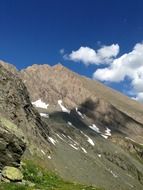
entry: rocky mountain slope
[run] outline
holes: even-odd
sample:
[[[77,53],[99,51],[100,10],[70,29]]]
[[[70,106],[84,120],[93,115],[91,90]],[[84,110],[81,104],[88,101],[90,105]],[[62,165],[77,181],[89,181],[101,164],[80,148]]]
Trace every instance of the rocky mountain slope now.
[[[66,68],[59,64],[52,67],[48,65],[34,65],[25,69],[20,72],[20,76],[27,87],[33,104],[37,109],[47,124],[54,130],[53,137],[53,144],[55,147],[50,161],[52,162],[54,169],[58,171],[60,175],[67,179],[77,180],[84,183],[91,184],[96,184],[107,189],[129,189],[133,188],[136,189],[141,188],[143,177],[142,171],[143,147],[142,148],[143,140],[143,106],[140,104],[117,92],[106,87],[100,83],[78,75],[70,71]],[[134,180],[138,180],[137,184]]]
[[[23,153],[25,149],[26,149],[27,154],[31,155],[36,154],[42,154],[40,149],[44,149],[48,152],[51,152],[48,148],[48,142],[47,140],[49,132],[48,127],[41,119],[40,115],[38,113],[32,105],[30,101],[29,95],[27,90],[21,79],[18,76],[18,74],[15,69],[13,73],[12,67],[13,68],[10,64],[8,68],[6,64],[4,68],[2,63],[0,63],[0,127],[1,125],[0,132],[0,137],[1,147],[0,152],[2,156],[0,156],[0,165],[2,166],[8,164],[13,161],[13,165],[20,161],[18,160]],[[28,147],[27,150],[26,146]],[[8,159],[7,156],[5,156],[8,155]]]
[[[78,75],[70,71],[66,68],[59,64],[55,66],[51,67],[48,65],[34,65],[26,69],[21,71],[20,75],[28,89],[33,102],[41,99],[41,100],[47,104],[49,104],[48,109],[49,112],[60,111],[60,107],[57,100],[62,100],[64,106],[70,110],[78,107],[79,111],[80,111],[87,116],[98,126],[108,126],[116,132],[122,133],[140,143],[143,143],[143,136],[140,134],[143,134],[143,106],[137,102],[132,100],[125,96],[105,86],[100,83]]]
[[[1,62],[0,65],[0,117],[3,122],[1,126],[2,131],[5,125],[10,134],[14,134],[16,138],[20,141],[19,144],[23,151],[19,156],[17,163],[19,163],[20,157],[23,153],[25,149],[24,157],[36,160],[41,160],[42,165],[59,174],[64,179],[85,184],[98,186],[109,190],[113,189],[122,190],[131,190],[129,189],[140,190],[143,186],[143,112],[142,105],[103,85],[98,82],[78,75],[69,70],[61,65],[57,65],[53,67],[46,65],[34,65],[19,72],[11,65]]]

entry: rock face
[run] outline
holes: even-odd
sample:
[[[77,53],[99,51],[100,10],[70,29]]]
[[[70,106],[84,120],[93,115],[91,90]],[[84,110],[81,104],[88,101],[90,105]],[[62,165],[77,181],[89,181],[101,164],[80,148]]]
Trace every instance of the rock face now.
[[[8,129],[11,124],[11,128],[13,123],[7,122],[7,120],[2,119],[4,120],[0,121],[0,171],[4,166],[8,165],[18,167],[20,165],[21,157],[23,154],[26,148],[26,144],[24,143],[22,139],[19,138],[14,134],[10,131]]]
[[[49,146],[47,141],[48,133],[49,133],[48,126],[42,121],[40,116],[32,105],[30,101],[29,95],[27,90],[21,79],[18,77],[18,73],[15,69],[11,69],[13,66],[2,66],[5,64],[0,62],[0,168],[2,168],[6,165],[13,166],[18,166],[25,149],[28,154],[37,154],[41,153],[41,149],[45,149],[45,152],[50,150],[48,148]]]
[[[14,167],[6,166],[5,166],[2,171],[2,177],[7,179],[13,182],[17,182],[22,181],[23,177],[23,175],[20,170]]]

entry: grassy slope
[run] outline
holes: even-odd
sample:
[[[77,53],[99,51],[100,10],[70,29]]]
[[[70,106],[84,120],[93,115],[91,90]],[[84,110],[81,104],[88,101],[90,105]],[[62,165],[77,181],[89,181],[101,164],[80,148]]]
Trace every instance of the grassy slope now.
[[[87,186],[75,183],[73,183],[65,181],[59,177],[55,174],[48,171],[47,171],[39,166],[38,166],[34,164],[30,161],[26,161],[24,165],[23,164],[22,169],[24,176],[24,180],[34,183],[36,185],[33,187],[31,187],[27,185],[23,185],[11,183],[1,183],[0,186],[0,190],[101,190],[100,188],[96,188],[91,186]]]

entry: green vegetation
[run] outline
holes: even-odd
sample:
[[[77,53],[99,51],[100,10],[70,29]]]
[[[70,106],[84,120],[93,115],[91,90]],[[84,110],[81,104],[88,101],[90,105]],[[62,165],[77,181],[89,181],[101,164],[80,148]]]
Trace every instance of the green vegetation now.
[[[0,190],[35,190],[27,186],[18,184],[10,183],[1,183],[0,186]]]
[[[23,184],[5,183],[1,183],[0,186],[0,190],[40,190],[101,190],[101,189],[90,186],[87,187],[87,186],[75,183],[67,182],[62,179],[55,174],[51,172],[47,171],[39,166],[38,166],[31,162],[33,161],[27,161],[23,164],[22,169],[23,173],[25,182],[25,185]]]

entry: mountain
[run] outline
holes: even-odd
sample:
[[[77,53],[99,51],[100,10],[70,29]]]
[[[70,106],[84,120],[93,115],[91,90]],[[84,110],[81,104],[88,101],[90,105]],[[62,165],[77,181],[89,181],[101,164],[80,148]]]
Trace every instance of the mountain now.
[[[48,65],[33,65],[21,71],[20,76],[25,84],[30,94],[31,100],[47,124],[54,130],[55,148],[52,156],[53,158],[54,167],[59,173],[63,177],[70,180],[76,180],[83,183],[91,184],[95,184],[108,189],[114,189],[116,186],[119,189],[141,188],[143,182],[142,173],[142,167],[143,151],[142,147],[143,141],[143,106],[140,104],[96,81],[91,80],[82,76],[76,74],[59,64],[52,67]],[[137,184],[134,180],[138,180]]]
[[[143,143],[143,136],[139,134],[143,134],[143,127],[142,129],[143,121],[143,105],[125,96],[118,92],[107,87],[100,83],[78,75],[72,72],[60,64],[51,67],[48,65],[34,65],[24,70],[22,70],[20,75],[28,89],[32,100],[34,102],[40,99],[47,104],[49,104],[48,109],[49,112],[60,111],[61,109],[58,103],[58,100],[62,100],[64,106],[70,110],[78,107],[79,111],[87,116],[91,119],[93,123],[97,124],[97,126],[105,128],[105,126],[109,127],[114,130],[114,133],[122,133],[126,136],[132,138],[139,143]]]
[[[113,189],[122,190],[131,190],[129,189],[140,190],[143,186],[143,105],[109,88],[98,82],[79,75],[71,71],[59,64],[52,67],[48,65],[34,65],[20,71],[11,65],[0,61],[0,74],[1,78],[0,89],[0,118],[12,123],[11,127],[6,127],[10,134],[15,134],[15,138],[19,139],[19,146],[24,146],[23,150],[19,156],[19,161],[22,154],[24,158],[38,161],[48,169],[55,172],[66,180],[72,181],[89,185],[97,186],[109,190]],[[0,148],[0,155],[2,153]],[[2,124],[1,128],[4,128]]]

